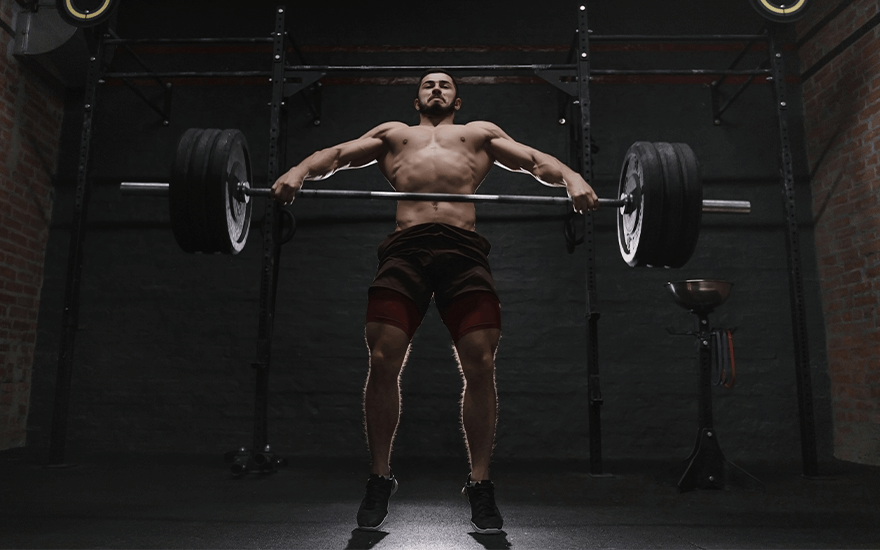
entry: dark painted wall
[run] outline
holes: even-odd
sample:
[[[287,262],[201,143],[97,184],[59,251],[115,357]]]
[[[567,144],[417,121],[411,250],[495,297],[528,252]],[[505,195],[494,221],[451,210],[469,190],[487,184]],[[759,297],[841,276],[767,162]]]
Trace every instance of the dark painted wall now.
[[[672,270],[629,269],[618,257],[613,211],[596,213],[604,453],[609,458],[650,457],[685,458],[698,426],[694,340],[667,334],[666,327],[691,331],[692,316],[672,303],[663,285],[671,279],[722,278],[736,283],[730,300],[711,317],[716,326],[736,326],[737,387],[716,392],[716,428],[727,456],[733,460],[798,460],[800,451],[775,115],[770,86],[756,83],[731,108],[721,126],[713,125],[706,83],[597,84],[592,87],[595,187],[601,196],[615,196],[622,155],[634,140],[681,141],[691,144],[702,163],[706,197],[752,200],[751,216],[706,215],[697,251],[688,266]],[[250,443],[259,292],[260,248],[256,226],[247,249],[239,256],[186,256],[173,243],[165,200],[121,198],[117,181],[166,179],[177,138],[187,127],[241,127],[250,143],[256,179],[265,178],[269,88],[261,84],[225,86],[199,82],[175,85],[173,119],[168,127],[125,88],[111,83],[101,90],[99,124],[94,145],[96,186],[90,216],[69,434],[71,450],[101,449],[223,451]],[[307,203],[304,199],[292,207],[300,226],[295,239],[283,248],[270,397],[270,442],[287,455],[364,456],[360,397],[366,369],[363,322],[367,288],[376,265],[375,247],[393,227],[393,205],[357,202]],[[504,335],[497,359],[500,411],[496,457],[588,457],[583,250],[566,254],[560,208],[486,207],[478,209],[478,228],[493,244],[491,260],[504,307]],[[448,3],[436,9],[419,6],[341,11],[322,3],[290,7],[290,29],[312,63],[564,63],[566,52],[496,51],[485,53],[329,53],[318,46],[401,45],[569,45],[576,23],[576,3]],[[416,336],[404,380],[403,416],[396,447],[398,454],[464,456],[458,424],[459,381],[445,328],[432,308]],[[316,127],[300,97],[289,100],[288,159],[294,163],[317,148],[353,138],[386,119],[416,123],[411,85],[324,85],[321,125]],[[76,92],[70,93],[63,164],[68,171],[59,191],[47,258],[30,425],[32,445],[45,444],[49,432],[72,201],[72,162],[77,146],[79,113]],[[547,84],[463,86],[464,107],[457,121],[493,120],[515,138],[570,162],[569,127],[558,123],[559,93]],[[753,33],[763,22],[744,2],[720,7],[690,2],[589,5],[595,33]],[[164,11],[126,2],[120,7],[118,29],[122,36],[266,36],[273,26],[272,4],[217,14],[205,2],[175,3],[175,20],[158,15]],[[822,319],[818,301],[807,186],[802,186],[804,258],[820,456],[830,456],[828,393]],[[737,50],[695,51],[680,48],[667,51],[595,52],[593,68],[728,67]],[[267,54],[189,56],[142,52],[145,61],[160,68],[194,65],[263,70],[270,66]],[[495,169],[483,184],[484,193],[552,193],[529,177]],[[339,174],[315,187],[386,189],[387,184],[375,168]],[[794,152],[800,173],[805,172],[798,118]],[[745,67],[758,66],[761,52],[747,57]]]

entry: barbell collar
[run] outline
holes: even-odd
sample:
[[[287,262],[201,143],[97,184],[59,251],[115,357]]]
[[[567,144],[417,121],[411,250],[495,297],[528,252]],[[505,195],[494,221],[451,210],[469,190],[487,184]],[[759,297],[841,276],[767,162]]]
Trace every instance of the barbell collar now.
[[[567,197],[508,195],[468,194],[418,193],[347,190],[300,189],[297,193],[297,197],[310,198],[341,199],[394,200],[408,200],[450,202],[479,202],[517,204],[559,205],[570,205],[571,199]],[[703,199],[702,212],[713,213],[749,214],[751,210],[750,201]],[[160,182],[121,182],[120,187],[121,193],[127,195],[156,196],[167,196],[169,184]],[[269,198],[272,194],[270,188],[252,188],[245,184],[239,184],[239,191],[249,196]],[[599,205],[607,207],[625,207],[632,202],[630,197],[617,199],[599,198]]]

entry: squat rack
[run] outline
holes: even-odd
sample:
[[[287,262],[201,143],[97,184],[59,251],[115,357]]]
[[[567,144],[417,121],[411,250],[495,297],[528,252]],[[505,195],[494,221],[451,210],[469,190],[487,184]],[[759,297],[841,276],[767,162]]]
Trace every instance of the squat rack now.
[[[285,137],[284,99],[318,82],[326,73],[341,71],[421,71],[438,65],[355,66],[287,64],[288,44],[302,57],[297,47],[285,30],[285,6],[276,7],[274,29],[269,38],[119,39],[105,26],[84,29],[90,53],[84,96],[84,111],[78,163],[77,187],[68,262],[49,460],[49,466],[64,466],[67,422],[78,318],[86,222],[91,183],[88,168],[98,84],[109,78],[121,79],[167,121],[170,114],[171,83],[163,78],[270,77],[271,87],[267,181],[275,181],[284,161]],[[578,6],[577,28],[569,56],[575,63],[530,65],[454,65],[445,67],[455,71],[529,71],[576,99],[580,123],[574,136],[583,177],[592,182],[591,120],[589,83],[597,75],[715,75],[721,78],[713,84],[713,120],[719,125],[721,115],[757,75],[772,79],[778,122],[790,296],[801,433],[801,442],[804,476],[818,475],[801,258],[795,207],[794,179],[788,123],[780,24],[768,23],[768,30],[754,35],[591,35],[585,5]],[[257,342],[254,428],[252,450],[240,449],[246,465],[252,458],[263,471],[274,469],[275,462],[267,442],[268,384],[283,224],[280,205],[273,201],[267,208],[262,223],[263,234],[259,321]],[[662,69],[590,70],[590,41],[715,41],[748,42],[745,49],[728,69]],[[270,71],[152,71],[130,50],[129,45],[187,43],[207,44],[262,43],[273,45]],[[603,477],[601,442],[601,406],[603,402],[599,375],[598,330],[599,313],[596,279],[593,217],[590,213],[583,215],[586,274],[587,363],[590,443],[590,475]],[[123,46],[146,72],[107,72],[102,63],[106,46]],[[152,103],[126,79],[142,77],[156,79],[166,88],[163,108]],[[767,42],[768,60],[755,70],[734,68],[758,40]],[[725,77],[744,74],[750,77],[723,107],[717,105],[718,90]]]

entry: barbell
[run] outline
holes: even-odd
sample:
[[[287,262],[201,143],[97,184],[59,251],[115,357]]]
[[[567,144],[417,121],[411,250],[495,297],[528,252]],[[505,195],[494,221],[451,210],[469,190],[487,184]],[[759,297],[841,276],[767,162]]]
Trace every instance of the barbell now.
[[[634,142],[625,155],[618,188],[618,198],[599,198],[600,207],[617,207],[617,233],[621,255],[629,266],[682,267],[692,255],[697,243],[703,212],[750,213],[749,201],[704,200],[697,158],[686,143]],[[185,252],[238,254],[246,244],[251,221],[252,197],[271,198],[270,188],[251,186],[252,178],[246,137],[238,130],[202,129],[191,128],[184,132],[178,142],[170,183],[123,182],[119,189],[126,195],[168,195],[172,229],[177,243]],[[374,191],[299,189],[297,197],[304,198],[493,203],[542,205],[572,205],[569,197],[548,196],[383,192]]]

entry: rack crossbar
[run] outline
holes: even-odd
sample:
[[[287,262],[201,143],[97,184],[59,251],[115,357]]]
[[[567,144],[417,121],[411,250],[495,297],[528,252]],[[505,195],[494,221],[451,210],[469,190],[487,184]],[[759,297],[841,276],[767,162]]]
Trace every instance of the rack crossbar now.
[[[736,42],[767,39],[765,34],[743,34],[721,35],[716,34],[700,35],[602,35],[590,34],[590,42],[647,41],[693,42]]]
[[[167,78],[213,78],[236,77],[269,77],[273,74],[269,71],[206,71],[202,72],[198,71],[174,71],[170,72],[108,72],[103,74],[103,78],[118,78],[123,79],[152,77]]]
[[[270,37],[237,37],[235,38],[143,38],[133,39],[111,38],[104,41],[106,45],[134,45],[157,44],[243,44],[262,43],[271,44],[274,40]]]

